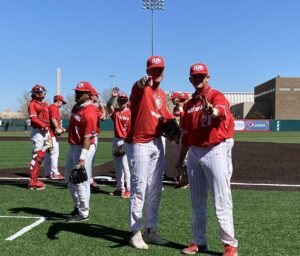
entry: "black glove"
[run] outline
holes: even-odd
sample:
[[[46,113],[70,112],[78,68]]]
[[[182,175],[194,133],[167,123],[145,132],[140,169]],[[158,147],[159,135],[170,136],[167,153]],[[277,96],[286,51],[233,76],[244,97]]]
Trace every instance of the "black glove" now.
[[[119,145],[117,149],[113,151],[113,155],[116,157],[120,157],[124,156],[126,152],[125,151],[124,145]]]
[[[180,127],[179,126],[176,120],[177,119],[171,119],[166,121],[162,124],[162,128],[163,136],[164,136],[168,139],[172,141],[178,141],[180,137],[181,133]]]
[[[70,182],[74,184],[77,184],[82,183],[88,180],[88,178],[87,173],[85,167],[80,165],[76,165],[76,167],[71,171],[71,175],[69,177]]]

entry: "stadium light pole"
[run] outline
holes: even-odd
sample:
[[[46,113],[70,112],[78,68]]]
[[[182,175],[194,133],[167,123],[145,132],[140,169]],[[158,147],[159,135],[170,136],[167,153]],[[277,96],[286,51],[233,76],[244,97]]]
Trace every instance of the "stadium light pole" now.
[[[151,26],[152,40],[151,49],[152,57],[154,54],[154,10],[164,10],[164,0],[143,0],[142,8],[146,10],[151,10]]]

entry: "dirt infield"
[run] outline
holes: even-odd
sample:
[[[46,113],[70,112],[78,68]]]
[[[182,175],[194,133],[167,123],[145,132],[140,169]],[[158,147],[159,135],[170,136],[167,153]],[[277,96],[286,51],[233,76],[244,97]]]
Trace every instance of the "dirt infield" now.
[[[300,187],[277,186],[273,186],[270,184],[277,184],[300,185],[300,162],[299,158],[300,154],[300,145],[298,144],[261,143],[245,142],[235,142],[235,145],[233,149],[233,163],[234,169],[231,183],[248,183],[248,185],[233,185],[233,188],[259,189],[300,191]],[[171,143],[167,143],[167,153],[166,157],[167,161],[167,166],[166,175],[169,177],[175,177],[177,173],[174,167],[176,161],[175,146]],[[1,170],[0,179],[1,183],[6,183],[1,177],[28,177],[27,170],[26,168],[20,168],[18,169],[13,169]],[[93,176],[105,175],[114,177],[115,175],[112,162],[109,162],[101,166],[95,166],[93,169]],[[1,137],[0,140],[16,140],[17,137]],[[260,183],[269,184],[269,186],[255,186],[255,184],[250,184],[249,183]],[[100,141],[111,141],[111,139],[100,139]],[[17,140],[28,140],[28,138],[18,138]],[[27,182],[23,180],[22,183]]]

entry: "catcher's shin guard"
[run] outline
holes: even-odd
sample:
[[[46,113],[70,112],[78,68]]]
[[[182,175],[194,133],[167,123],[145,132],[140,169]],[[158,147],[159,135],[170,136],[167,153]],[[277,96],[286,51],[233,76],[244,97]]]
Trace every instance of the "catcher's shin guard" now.
[[[30,163],[30,167],[29,172],[31,182],[37,183],[35,182],[37,182],[40,170],[40,166],[45,156],[45,151],[39,150],[33,154],[33,157]]]

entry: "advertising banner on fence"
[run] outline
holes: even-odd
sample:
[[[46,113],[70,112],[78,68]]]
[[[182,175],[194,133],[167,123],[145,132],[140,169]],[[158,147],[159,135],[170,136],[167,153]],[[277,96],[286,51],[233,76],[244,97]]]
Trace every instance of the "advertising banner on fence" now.
[[[269,120],[245,120],[245,130],[248,131],[269,131]]]
[[[269,120],[261,120],[246,119],[242,120],[236,120],[234,121],[235,125],[235,131],[269,131],[270,129],[270,125]]]
[[[235,120],[234,123],[235,127],[235,131],[244,131],[245,129],[245,121],[243,120]]]

